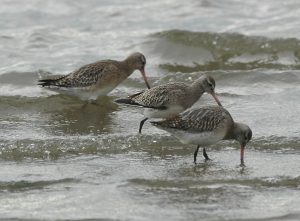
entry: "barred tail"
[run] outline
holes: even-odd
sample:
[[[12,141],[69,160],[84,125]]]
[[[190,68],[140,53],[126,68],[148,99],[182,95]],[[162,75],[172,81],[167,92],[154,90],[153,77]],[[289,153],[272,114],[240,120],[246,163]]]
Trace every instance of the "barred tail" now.
[[[162,121],[150,121],[151,124],[155,126],[160,126],[162,123]]]
[[[138,103],[137,102],[133,100],[134,96],[139,95],[137,94],[130,96],[127,98],[123,98],[115,100],[116,103],[123,104],[133,105],[146,108],[161,110],[166,110],[167,108],[166,106],[162,106],[156,107],[152,106],[148,106]],[[139,94],[141,94],[140,92]]]
[[[42,87],[54,85],[55,87],[57,80],[58,79],[42,79],[44,80],[39,80],[38,83],[38,85],[41,85]]]
[[[141,105],[137,103],[133,100],[130,98],[123,98],[115,100],[116,103],[125,104],[132,105],[136,105],[141,106]]]

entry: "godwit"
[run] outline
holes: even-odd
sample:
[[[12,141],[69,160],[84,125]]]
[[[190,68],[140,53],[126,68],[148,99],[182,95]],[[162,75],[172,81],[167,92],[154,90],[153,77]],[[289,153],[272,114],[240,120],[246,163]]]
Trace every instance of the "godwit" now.
[[[145,68],[146,60],[144,55],[138,52],[132,54],[122,61],[108,60],[103,60],[93,63],[85,65],[71,73],[62,77],[55,79],[47,79],[39,80],[39,85],[44,87],[48,85],[50,89],[69,94],[74,94],[78,96],[84,100],[91,99],[96,99],[98,96],[105,95],[111,91],[116,87],[136,70],[140,71],[148,88],[150,88],[144,69]]]
[[[185,110],[190,107],[201,97],[204,92],[211,94],[220,107],[222,105],[216,96],[214,91],[215,87],[215,80],[210,76],[204,75],[191,84],[179,83],[180,82],[166,84],[157,86],[134,95],[129,96],[128,98],[115,100],[117,103],[121,103],[140,106],[145,108],[144,112],[145,118],[140,123],[139,130],[140,134],[144,123],[150,118],[167,118],[177,114]]]
[[[150,122],[154,125],[172,134],[176,137],[183,143],[195,144],[197,147],[194,153],[194,161],[195,165],[198,152],[200,146],[205,146],[213,144],[221,140],[228,140],[233,139],[238,141],[241,145],[240,152],[240,157],[241,165],[244,165],[244,149],[247,143],[251,140],[252,136],[252,132],[250,128],[246,125],[241,123],[235,123],[230,114],[227,110],[222,107],[218,106],[210,106],[198,109],[192,110],[188,110],[172,118],[156,122]],[[207,156],[205,148],[203,148],[203,155],[207,161],[210,158]]]

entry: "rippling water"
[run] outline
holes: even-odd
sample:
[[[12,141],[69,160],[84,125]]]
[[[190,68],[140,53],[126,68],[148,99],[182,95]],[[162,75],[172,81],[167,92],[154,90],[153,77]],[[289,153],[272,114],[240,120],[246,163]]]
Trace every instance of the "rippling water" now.
[[[232,0],[202,1],[190,0],[182,2],[169,0],[159,1],[85,1],[3,0],[0,9],[0,126],[0,220],[194,220],[300,220],[300,120],[299,116],[300,104],[300,4],[297,0],[279,1],[248,1]],[[246,123],[253,129],[253,139],[246,148],[246,168],[239,167],[239,148],[236,142],[221,142],[208,148],[208,154],[213,160],[207,163],[199,159],[199,165],[194,166],[192,156],[195,146],[184,145],[168,134],[146,123],[142,135],[138,134],[138,124],[143,117],[139,109],[116,105],[113,99],[142,90],[145,86],[139,74],[135,73],[108,96],[97,100],[97,104],[85,104],[77,98],[60,95],[36,86],[37,79],[47,75],[66,74],[82,65],[106,58],[122,59],[134,51],[141,51],[148,57],[146,70],[152,86],[174,81],[191,82],[204,72],[213,76],[217,83],[216,90],[223,104],[237,121]],[[205,95],[194,106],[213,104],[210,96]]]

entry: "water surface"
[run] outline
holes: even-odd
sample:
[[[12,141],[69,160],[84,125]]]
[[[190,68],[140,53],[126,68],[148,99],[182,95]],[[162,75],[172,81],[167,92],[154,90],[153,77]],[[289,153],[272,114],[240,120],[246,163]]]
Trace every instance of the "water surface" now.
[[[25,1],[2,1],[0,27],[0,149],[0,220],[193,220],[300,220],[300,120],[299,116],[300,104],[300,53],[299,24],[300,6],[297,0],[282,1],[199,1],[191,0],[182,2],[169,0],[145,2],[135,1],[51,1],[33,0]],[[143,117],[141,109],[114,104],[114,99],[143,90],[145,86],[139,73],[135,72],[131,77],[107,96],[97,100],[97,104],[86,104],[77,98],[58,94],[36,86],[37,80],[47,75],[66,74],[82,65],[106,58],[122,59],[134,51],[142,51],[147,57],[146,71],[152,86],[175,81],[190,83],[204,73],[213,76],[217,81],[216,91],[222,103],[230,112],[235,120],[249,125],[253,131],[253,139],[247,147],[245,154],[246,168],[239,167],[239,145],[235,142],[221,142],[207,148],[211,162],[205,162],[199,155],[197,167],[193,165],[194,145],[184,145],[165,132],[145,123],[142,136],[138,134],[138,124]],[[214,103],[210,96],[204,95],[195,107]]]

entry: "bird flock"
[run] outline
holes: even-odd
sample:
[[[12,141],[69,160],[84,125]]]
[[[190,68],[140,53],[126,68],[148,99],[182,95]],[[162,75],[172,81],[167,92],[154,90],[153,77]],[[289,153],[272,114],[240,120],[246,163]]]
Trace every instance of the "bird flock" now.
[[[160,119],[156,121],[151,121],[151,124],[168,132],[179,139],[183,144],[193,144],[197,146],[194,153],[194,163],[197,164],[197,155],[200,147],[202,147],[205,160],[210,160],[207,154],[205,147],[221,140],[235,140],[239,142],[240,146],[240,159],[241,165],[244,165],[244,152],[246,144],[252,139],[252,132],[250,127],[245,124],[235,122],[228,111],[223,107],[215,92],[216,83],[213,77],[203,74],[191,84],[187,84],[180,82],[174,82],[160,85],[150,88],[145,71],[146,59],[142,53],[138,52],[129,55],[124,61],[108,60],[103,60],[93,63],[85,65],[74,71],[64,76],[57,78],[49,78],[39,80],[38,85],[58,92],[77,96],[84,100],[97,99],[97,97],[106,95],[132,74],[135,70],[139,70],[147,87],[144,91],[129,96],[115,100],[116,103],[143,108],[145,118],[140,121],[139,128],[141,134],[144,123],[149,119]],[[193,104],[197,102],[204,93],[210,94],[218,105],[206,106],[199,108],[192,108]]]

